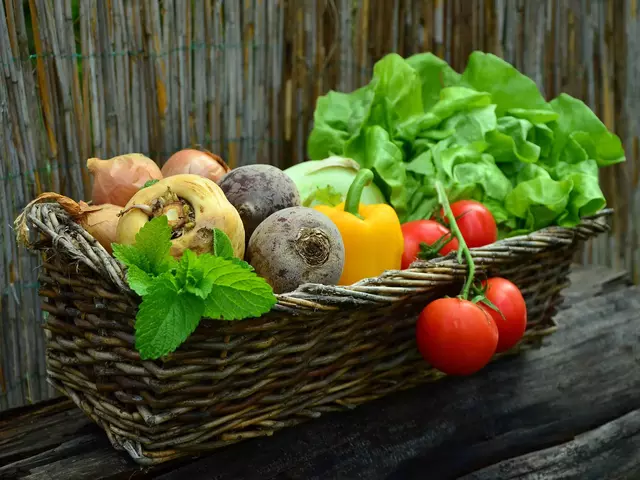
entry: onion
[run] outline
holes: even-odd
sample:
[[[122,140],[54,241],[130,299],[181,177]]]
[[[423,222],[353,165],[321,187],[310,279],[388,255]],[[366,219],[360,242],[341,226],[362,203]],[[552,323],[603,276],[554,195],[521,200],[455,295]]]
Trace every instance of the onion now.
[[[179,174],[193,174],[202,176],[216,182],[225,174],[231,170],[221,157],[205,150],[189,149],[183,149],[173,154],[164,165],[161,170],[163,176],[168,177]]]
[[[57,193],[51,192],[45,192],[29,203],[28,207],[37,203],[50,202],[56,202],[70,215],[72,219],[86,230],[110,254],[112,253],[111,243],[116,241],[116,234],[119,217],[118,217],[121,207],[112,204],[90,205],[82,201],[78,203],[72,199]]]
[[[161,171],[154,161],[140,153],[131,153],[114,157],[107,160],[102,160],[98,158],[91,158],[87,160],[87,168],[94,178],[92,194],[92,200],[94,204],[112,204],[124,207],[129,200],[147,181],[155,179],[159,180],[163,178]]]

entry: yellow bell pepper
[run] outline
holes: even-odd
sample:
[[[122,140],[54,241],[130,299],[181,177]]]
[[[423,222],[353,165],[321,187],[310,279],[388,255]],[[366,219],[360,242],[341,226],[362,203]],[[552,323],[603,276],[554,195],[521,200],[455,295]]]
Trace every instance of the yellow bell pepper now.
[[[340,285],[350,285],[365,278],[377,276],[386,270],[397,270],[401,268],[401,260],[404,248],[404,240],[399,219],[395,211],[389,204],[376,204],[370,205],[360,204],[360,200],[364,187],[370,184],[373,179],[373,172],[368,169],[361,169],[355,177],[344,202],[334,207],[320,205],[313,207],[328,216],[337,227],[341,234],[345,249],[345,261],[342,275],[338,283]]]

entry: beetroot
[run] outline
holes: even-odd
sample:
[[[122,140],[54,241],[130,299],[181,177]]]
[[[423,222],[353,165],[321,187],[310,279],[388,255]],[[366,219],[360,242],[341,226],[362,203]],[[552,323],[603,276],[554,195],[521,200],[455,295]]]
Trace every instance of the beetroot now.
[[[276,294],[295,290],[300,285],[306,283],[317,283],[334,286],[340,279],[344,264],[345,251],[341,235],[334,223],[324,214],[314,209],[305,207],[291,207],[279,211],[271,215],[257,227],[250,239],[246,253],[248,262],[255,268],[257,274],[265,279],[272,287]]]
[[[247,243],[257,226],[270,215],[282,209],[300,205],[300,197],[297,187],[287,174],[275,166],[263,164],[254,164],[239,167],[232,170],[221,178],[218,182],[228,200],[237,210],[243,222]]]

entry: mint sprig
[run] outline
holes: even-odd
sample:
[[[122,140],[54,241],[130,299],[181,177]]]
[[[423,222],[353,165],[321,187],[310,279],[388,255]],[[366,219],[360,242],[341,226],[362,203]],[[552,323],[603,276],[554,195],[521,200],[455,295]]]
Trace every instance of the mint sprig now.
[[[151,220],[137,233],[135,245],[112,244],[114,256],[127,267],[127,280],[132,290],[142,297],[135,324],[135,346],[143,360],[157,359],[173,351],[181,345],[196,328],[203,316],[223,320],[236,320],[259,316],[269,311],[276,302],[272,289],[265,280],[257,276],[249,264],[233,256],[233,250],[229,239],[222,230],[214,229],[214,254],[197,254],[190,250],[185,250],[179,262],[171,256],[171,229],[164,215]]]

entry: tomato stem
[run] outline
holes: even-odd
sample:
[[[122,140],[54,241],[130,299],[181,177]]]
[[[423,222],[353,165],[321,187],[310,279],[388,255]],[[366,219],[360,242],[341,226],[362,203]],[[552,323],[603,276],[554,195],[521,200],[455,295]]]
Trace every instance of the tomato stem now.
[[[468,266],[468,275],[464,285],[461,297],[466,300],[468,299],[470,289],[474,281],[475,269],[475,265],[470,251],[457,225],[455,216],[454,216],[443,186],[439,180],[436,180],[435,185],[439,202],[442,206],[446,216],[449,221],[449,226],[452,233],[457,238],[459,243],[458,256],[458,261],[462,260],[460,254],[461,252],[464,256]]]

